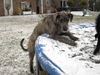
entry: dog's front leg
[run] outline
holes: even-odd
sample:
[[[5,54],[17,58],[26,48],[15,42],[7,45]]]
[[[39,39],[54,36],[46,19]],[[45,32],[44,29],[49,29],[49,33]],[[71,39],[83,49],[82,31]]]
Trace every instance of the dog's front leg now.
[[[77,45],[74,40],[69,39],[68,37],[64,37],[59,35],[54,35],[56,36],[52,36],[52,39],[57,40],[64,43],[68,44],[72,46],[77,46]]]
[[[64,31],[60,33],[60,35],[64,35],[70,37],[72,40],[77,41],[79,38],[76,37],[72,35],[73,34],[68,31]]]

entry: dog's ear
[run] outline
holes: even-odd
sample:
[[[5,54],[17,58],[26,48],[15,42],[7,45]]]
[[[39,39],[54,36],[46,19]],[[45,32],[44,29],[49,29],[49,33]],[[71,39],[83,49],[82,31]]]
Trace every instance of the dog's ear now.
[[[68,17],[70,22],[72,22],[73,18],[73,14],[69,13],[68,12]]]
[[[59,19],[60,18],[60,14],[58,13],[57,12],[56,19]]]
[[[58,12],[54,14],[53,18],[54,22],[58,22],[58,21],[60,18],[60,13]]]

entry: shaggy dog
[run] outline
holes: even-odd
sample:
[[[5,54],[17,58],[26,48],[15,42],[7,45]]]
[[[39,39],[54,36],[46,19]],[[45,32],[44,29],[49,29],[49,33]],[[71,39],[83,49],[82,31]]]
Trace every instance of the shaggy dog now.
[[[96,48],[93,53],[95,55],[99,52],[100,46],[100,14],[99,14],[96,20],[96,27],[95,27],[97,34],[95,34],[95,38],[97,38],[98,39]]]
[[[73,14],[69,14],[65,12],[60,12],[56,13],[52,15],[50,15],[44,18],[35,28],[29,39],[28,45],[28,49],[26,49],[23,47],[23,43],[24,39],[21,40],[20,44],[23,50],[25,51],[29,51],[30,63],[30,70],[33,74],[34,73],[33,66],[33,61],[35,50],[35,42],[38,36],[40,36],[40,35],[45,33],[49,34],[49,38],[51,38],[55,40],[57,40],[64,43],[68,44],[72,46],[76,46],[77,44],[74,42],[79,39],[78,38],[73,36],[68,30],[68,23],[71,18],[70,19],[70,15],[71,15]],[[63,37],[62,35],[69,36],[67,37]]]

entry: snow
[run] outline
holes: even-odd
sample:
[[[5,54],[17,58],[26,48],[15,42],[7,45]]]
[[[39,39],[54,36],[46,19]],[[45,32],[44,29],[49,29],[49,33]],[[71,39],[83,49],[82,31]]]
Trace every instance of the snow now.
[[[21,48],[20,46],[20,42],[22,38],[25,38],[24,45],[27,49],[27,43],[29,38],[28,38],[31,34],[33,30],[38,23],[45,15],[26,15],[22,16],[8,16],[0,17],[0,75],[31,75],[30,71],[29,70],[29,61],[28,52],[24,52]],[[94,41],[94,36],[95,32],[94,28],[91,28],[88,30],[84,28],[84,29],[83,30],[78,29],[78,31],[77,32],[74,28],[75,33],[78,33],[74,35],[77,36],[80,38],[82,38],[80,42],[77,41],[78,45],[79,46],[83,41],[87,46],[82,45],[80,51],[75,47],[75,50],[72,50],[71,47],[72,49],[71,45],[69,48],[71,49],[72,54],[68,55],[66,53],[66,55],[63,60],[64,61],[66,61],[66,57],[74,58],[74,57],[83,61],[87,61],[89,57],[90,56],[91,56],[94,49],[94,46],[96,41]],[[70,23],[68,24],[72,26],[83,23],[84,22],[94,22],[95,20],[94,13],[93,16],[89,17],[91,16],[86,17],[74,16],[74,19],[72,23]],[[97,71],[94,71],[100,74],[100,64],[91,63],[90,61],[89,66],[87,63],[87,67],[92,65],[92,66],[96,68],[92,68]],[[65,47],[69,45],[67,45],[63,44],[63,50],[60,50],[60,52],[56,50],[58,53],[59,54],[63,56],[62,52],[63,53],[67,52],[70,53],[70,51],[65,51],[68,49]],[[92,59],[99,60],[99,55],[95,56],[93,56]],[[91,37],[90,42],[89,41],[87,37]],[[79,73],[76,68],[75,71],[75,72]],[[84,30],[86,30],[85,32],[87,34],[84,34]],[[88,40],[86,43],[86,41],[84,42],[84,40]],[[54,44],[59,44],[55,42],[54,42]],[[77,67],[77,65],[74,65],[74,67]],[[59,63],[57,64],[61,64],[64,62]],[[64,50],[65,48],[66,50]],[[59,57],[61,57],[60,55]],[[82,71],[84,71],[83,69]],[[72,73],[74,73],[73,71]],[[88,43],[90,44],[87,44]]]
[[[83,11],[72,11],[71,13],[75,15],[83,16],[81,15],[83,15]],[[89,13],[89,11],[86,12],[88,13],[84,16],[90,16]]]
[[[23,11],[23,14],[26,15],[32,14],[32,11]]]
[[[43,54],[42,56],[41,53],[39,57],[40,59],[41,57],[43,61],[45,59],[45,61],[42,62],[45,62],[45,64],[50,63],[47,65],[49,65],[57,70],[58,73],[60,73],[60,75],[100,75],[100,70],[99,72],[100,66],[97,62],[96,64],[97,59],[97,57],[99,62],[100,63],[100,55],[96,56],[93,55],[93,52],[95,48],[96,42],[94,36],[96,32],[95,31],[95,23],[84,23],[82,24],[81,24],[70,26],[69,30],[76,36],[79,38],[79,41],[77,41],[77,47],[73,47],[69,45],[65,44],[55,40],[53,40],[49,38],[42,36],[41,36],[38,38],[36,43],[41,45],[43,45],[42,50]],[[51,59],[53,63],[59,66],[62,71],[63,69],[63,73],[60,71],[59,71],[58,67],[56,67],[51,63],[47,60],[45,58],[45,56],[43,59],[43,55],[45,55],[46,56],[47,56],[50,61]],[[55,74],[50,73],[53,75]]]
[[[37,24],[39,20],[43,18],[42,16],[38,15],[30,15],[25,16],[10,16],[0,17],[0,75],[28,75],[30,74],[29,67],[29,61],[28,52],[25,52],[21,49],[20,44],[21,39],[23,38],[27,39],[25,41],[25,46],[26,48],[28,38]]]

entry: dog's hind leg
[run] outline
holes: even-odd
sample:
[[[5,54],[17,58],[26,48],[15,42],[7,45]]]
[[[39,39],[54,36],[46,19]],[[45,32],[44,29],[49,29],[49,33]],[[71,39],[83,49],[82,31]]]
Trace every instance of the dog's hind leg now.
[[[28,44],[28,48],[30,61],[30,72],[33,73],[34,73],[33,64],[33,60],[35,51],[34,47],[35,43],[35,41],[33,41],[30,39]]]
[[[34,73],[33,64],[33,56],[30,56],[30,72],[33,73]]]
[[[100,37],[98,37],[97,45],[96,48],[93,53],[95,55],[99,52],[100,48],[100,38],[99,40]]]

